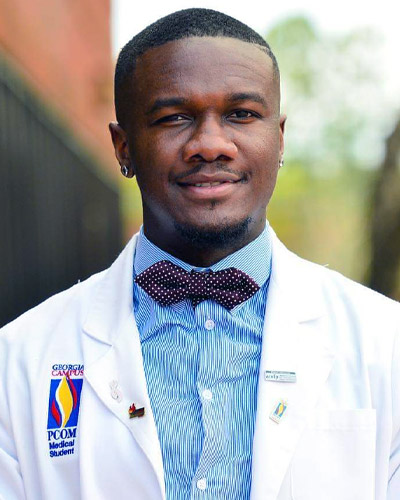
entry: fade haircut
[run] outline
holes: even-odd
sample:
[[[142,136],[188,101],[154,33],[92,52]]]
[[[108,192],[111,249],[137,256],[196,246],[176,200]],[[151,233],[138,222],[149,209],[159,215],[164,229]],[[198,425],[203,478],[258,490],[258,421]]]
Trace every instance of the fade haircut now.
[[[126,113],[133,96],[133,76],[137,58],[150,49],[164,44],[171,41],[192,37],[229,37],[253,44],[265,51],[272,61],[275,76],[279,79],[279,70],[276,58],[267,42],[255,31],[243,23],[223,13],[209,9],[199,8],[191,8],[172,13],[156,21],[131,39],[121,50],[116,65],[114,84],[114,94],[116,117],[119,124],[124,128],[126,120]]]

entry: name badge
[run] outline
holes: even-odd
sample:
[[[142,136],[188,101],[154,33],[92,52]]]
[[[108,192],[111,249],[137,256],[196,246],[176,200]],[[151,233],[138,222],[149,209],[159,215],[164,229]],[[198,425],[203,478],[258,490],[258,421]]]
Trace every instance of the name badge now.
[[[295,372],[283,371],[276,371],[266,370],[264,373],[264,379],[267,381],[275,382],[294,383],[297,381],[296,373]]]

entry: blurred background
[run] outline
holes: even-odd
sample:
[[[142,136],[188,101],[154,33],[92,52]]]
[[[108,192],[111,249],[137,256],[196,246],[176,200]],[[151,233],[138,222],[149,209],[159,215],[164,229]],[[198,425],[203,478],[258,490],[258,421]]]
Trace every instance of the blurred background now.
[[[277,233],[287,246],[303,257],[327,266],[400,301],[400,71],[398,56],[400,46],[399,7],[389,0],[381,0],[378,7],[360,1],[348,2],[338,0],[330,5],[311,0],[281,2],[275,5],[250,0],[234,5],[230,0],[189,2],[171,0],[167,3],[156,0],[146,5],[128,0],[0,0],[0,326],[51,295],[108,266],[141,223],[140,197],[135,180],[124,179],[119,173],[107,127],[109,121],[114,120],[113,99],[113,70],[119,50],[133,36],[156,19],[181,8],[194,7],[216,8],[245,22],[265,37],[276,55],[281,69],[282,91],[282,112],[287,113],[285,166],[281,169],[275,194],[268,210],[268,218]]]

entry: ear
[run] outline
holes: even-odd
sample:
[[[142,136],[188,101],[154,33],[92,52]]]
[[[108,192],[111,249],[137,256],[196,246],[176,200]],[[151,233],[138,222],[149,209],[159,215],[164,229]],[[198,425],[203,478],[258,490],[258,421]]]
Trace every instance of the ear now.
[[[109,128],[113,144],[116,157],[121,167],[127,167],[129,171],[127,177],[133,177],[135,173],[132,163],[129,150],[126,132],[123,129],[117,122],[109,122]]]
[[[280,117],[279,123],[280,133],[279,131],[280,137],[279,136],[280,147],[280,156],[282,159],[284,152],[284,137],[285,125],[287,117],[284,113]]]

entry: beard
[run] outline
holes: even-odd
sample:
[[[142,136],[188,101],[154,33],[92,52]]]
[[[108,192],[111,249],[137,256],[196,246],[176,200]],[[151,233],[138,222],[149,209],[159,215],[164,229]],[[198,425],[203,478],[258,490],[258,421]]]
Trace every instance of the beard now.
[[[242,221],[233,224],[225,225],[221,224],[215,227],[201,228],[194,226],[182,224],[175,222],[175,228],[180,234],[184,238],[193,246],[199,248],[205,248],[222,249],[239,243],[246,238],[251,221],[251,217],[248,217]]]

